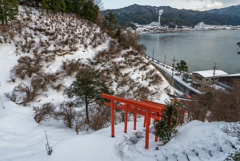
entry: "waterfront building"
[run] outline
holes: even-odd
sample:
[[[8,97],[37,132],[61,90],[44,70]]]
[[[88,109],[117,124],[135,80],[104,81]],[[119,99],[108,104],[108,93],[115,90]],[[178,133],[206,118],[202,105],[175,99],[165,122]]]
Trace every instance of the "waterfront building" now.
[[[240,81],[240,73],[236,73],[238,74],[231,74],[227,75],[219,76],[218,84],[227,88],[231,87],[234,81]]]
[[[215,74],[214,75],[214,70],[206,70],[204,71],[196,71],[192,73],[192,79],[191,86],[201,91],[202,91],[208,87],[214,84],[218,84],[217,83],[219,79],[219,75],[220,76],[226,75],[229,74],[221,70],[215,70]]]

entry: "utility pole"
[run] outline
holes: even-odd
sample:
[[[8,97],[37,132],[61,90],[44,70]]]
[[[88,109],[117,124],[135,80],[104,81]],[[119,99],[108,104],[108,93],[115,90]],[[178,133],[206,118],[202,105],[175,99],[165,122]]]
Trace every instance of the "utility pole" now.
[[[153,50],[153,61],[154,59],[154,48]]]
[[[173,64],[172,67],[173,65],[172,71],[172,73],[171,82],[173,86],[173,75],[175,63],[175,61],[177,61],[175,58],[175,56],[173,60]]]
[[[213,73],[213,84],[211,85],[214,85],[215,76],[216,66],[216,62],[215,65],[213,67],[214,72]]]
[[[165,56],[164,65],[166,65],[166,53]]]

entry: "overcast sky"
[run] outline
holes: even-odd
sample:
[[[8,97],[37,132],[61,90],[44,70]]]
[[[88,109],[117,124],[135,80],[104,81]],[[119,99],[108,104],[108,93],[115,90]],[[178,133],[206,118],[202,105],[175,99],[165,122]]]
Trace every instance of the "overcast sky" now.
[[[186,9],[203,10],[207,10],[211,9],[220,8],[226,7],[234,5],[240,5],[240,0],[102,0],[105,9],[116,9],[121,8],[134,4],[144,5],[159,6],[170,6],[174,8],[183,9],[183,8]]]

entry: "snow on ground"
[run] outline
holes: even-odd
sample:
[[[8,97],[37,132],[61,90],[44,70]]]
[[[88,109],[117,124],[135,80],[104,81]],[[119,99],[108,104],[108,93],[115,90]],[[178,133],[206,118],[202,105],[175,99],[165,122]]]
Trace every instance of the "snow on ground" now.
[[[6,104],[6,109],[0,109],[0,160],[7,161],[64,161],[68,160],[75,161],[81,160],[88,161],[102,160],[107,161],[131,161],[135,160],[142,161],[154,161],[159,160],[178,161],[188,161],[187,157],[191,161],[222,161],[229,154],[227,153],[233,152],[232,144],[233,145],[240,149],[240,145],[236,138],[231,137],[222,132],[220,128],[226,123],[222,122],[204,123],[197,121],[193,121],[180,127],[177,136],[164,146],[160,146],[160,142],[154,142],[154,136],[151,129],[150,132],[150,136],[149,149],[145,149],[145,138],[136,139],[134,133],[135,132],[142,132],[142,136],[145,136],[145,131],[143,125],[143,118],[137,119],[137,130],[133,130],[133,121],[128,121],[128,132],[124,134],[124,124],[122,123],[115,125],[115,138],[111,138],[111,127],[106,128],[95,132],[84,131],[77,135],[73,129],[66,128],[61,122],[57,122],[53,120],[49,122],[44,122],[39,125],[33,120],[32,108],[28,107],[19,107],[10,102]],[[51,156],[48,156],[45,148],[46,140],[44,131],[47,131],[50,146],[53,148],[53,152]],[[136,143],[130,140],[134,138],[137,140]],[[157,146],[160,150],[155,150]]]

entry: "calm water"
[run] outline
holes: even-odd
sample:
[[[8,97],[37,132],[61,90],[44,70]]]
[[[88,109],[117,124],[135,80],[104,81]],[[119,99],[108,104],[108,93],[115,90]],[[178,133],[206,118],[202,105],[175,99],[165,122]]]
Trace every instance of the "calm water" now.
[[[139,35],[140,43],[145,44],[147,48],[146,55],[153,57],[153,49],[154,51],[154,58],[163,62],[166,54],[166,64],[172,64],[174,56],[178,60],[176,63],[184,59],[187,63],[189,68],[189,72],[200,70],[208,70],[213,68],[215,62],[217,65],[217,69],[222,70],[228,73],[237,73],[236,69],[240,69],[240,55],[237,54],[238,49],[237,42],[240,42],[240,30],[220,30],[216,31],[195,31],[172,33],[148,34]]]

